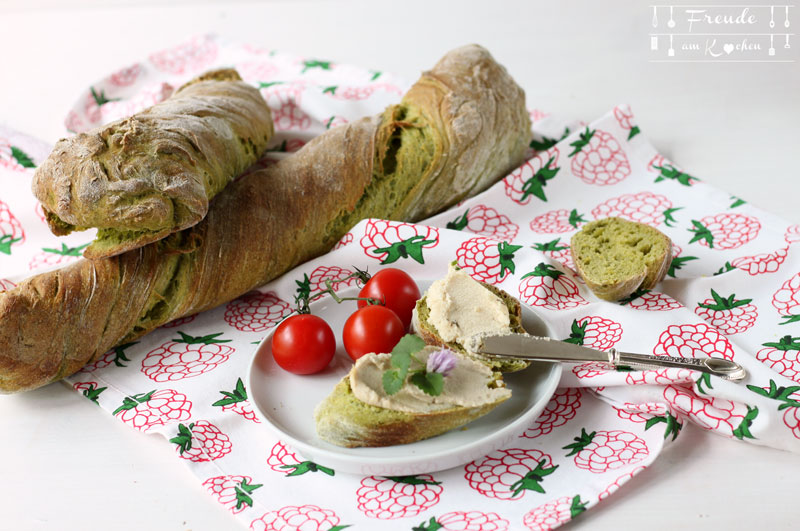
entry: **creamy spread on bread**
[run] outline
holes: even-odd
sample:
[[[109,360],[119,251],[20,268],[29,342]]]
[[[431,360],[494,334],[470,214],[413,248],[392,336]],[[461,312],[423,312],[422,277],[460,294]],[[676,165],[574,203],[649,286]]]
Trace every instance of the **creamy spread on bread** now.
[[[440,338],[446,342],[454,341],[463,345],[469,338],[478,334],[511,332],[509,311],[503,300],[464,272],[451,264],[447,276],[434,282],[427,291],[426,301],[429,311],[428,321],[436,330]]]
[[[432,396],[425,393],[418,387],[408,382],[395,394],[389,395],[385,392],[382,379],[384,372],[391,369],[391,354],[381,354],[371,353],[358,359],[349,375],[350,386],[355,397],[362,402],[374,406],[392,410],[413,413],[430,413],[460,407],[477,407],[503,400],[511,396],[511,391],[503,387],[490,389],[489,385],[494,379],[493,373],[489,367],[456,353],[457,363],[444,379],[444,388],[440,395]],[[439,348],[428,346],[415,354],[416,359],[425,364],[429,356]]]

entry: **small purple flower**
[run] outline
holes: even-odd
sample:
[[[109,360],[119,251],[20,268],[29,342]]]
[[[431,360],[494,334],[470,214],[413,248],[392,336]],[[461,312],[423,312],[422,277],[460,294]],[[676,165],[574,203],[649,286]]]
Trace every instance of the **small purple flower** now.
[[[430,373],[433,372],[441,373],[443,376],[447,376],[452,369],[456,366],[457,358],[453,352],[445,348],[443,348],[430,354],[427,360],[426,370]]]

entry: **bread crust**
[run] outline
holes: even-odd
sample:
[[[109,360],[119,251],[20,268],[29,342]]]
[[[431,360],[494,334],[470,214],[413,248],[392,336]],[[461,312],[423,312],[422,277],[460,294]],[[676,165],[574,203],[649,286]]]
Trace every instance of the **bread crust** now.
[[[50,229],[56,236],[92,227],[125,233],[109,242],[95,242],[85,250],[84,257],[95,258],[114,255],[163,238],[173,232],[190,227],[205,217],[210,199],[261,156],[274,132],[269,108],[257,89],[243,82],[234,69],[223,69],[205,73],[182,86],[168,99],[134,115],[57,142],[51,154],[36,170],[32,184],[33,193],[41,201]]]
[[[110,258],[78,261],[62,269],[38,275],[0,294],[0,388],[4,393],[31,389],[72,374],[116,345],[133,340],[166,322],[220,305],[272,280],[292,267],[329,250],[364,214],[385,217],[393,209],[380,195],[384,182],[373,178],[375,162],[386,149],[375,142],[386,116],[382,115],[341,125],[312,140],[295,154],[233,182],[211,202],[207,217],[195,226],[152,244]],[[429,215],[459,200],[465,190],[474,189],[459,182],[450,188],[438,182],[435,198],[427,198],[423,208],[414,203],[398,210],[404,217]],[[471,90],[479,92],[481,102],[486,94],[515,92],[496,85],[514,82],[508,77],[472,83]],[[452,174],[447,163],[413,177],[417,186]],[[512,105],[524,112],[524,95],[517,89],[518,99],[487,105],[483,112],[491,115],[498,106]],[[530,134],[529,121],[506,123],[526,140]],[[469,79],[472,69],[469,62],[457,61],[460,70],[447,75]],[[504,168],[520,162],[525,150],[496,165]],[[476,183],[489,181],[481,168],[474,168],[471,179]],[[450,145],[450,152],[468,152],[471,146]],[[476,54],[471,46],[447,54]],[[477,56],[483,63],[490,54],[483,49]],[[508,146],[497,149],[512,156]],[[494,143],[490,137],[482,137],[484,142]],[[435,115],[437,108],[423,110]]]

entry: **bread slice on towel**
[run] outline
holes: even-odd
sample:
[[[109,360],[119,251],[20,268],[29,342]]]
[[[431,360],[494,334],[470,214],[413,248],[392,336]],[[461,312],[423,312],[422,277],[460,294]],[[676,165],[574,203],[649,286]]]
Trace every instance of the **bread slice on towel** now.
[[[571,252],[578,272],[595,295],[604,300],[615,301],[626,298],[638,290],[649,290],[664,278],[672,258],[672,242],[667,236],[651,226],[614,217],[595,221],[586,225],[571,238]]]
[[[356,369],[355,365],[350,373],[337,384],[331,394],[316,407],[315,414],[316,429],[319,437],[327,442],[344,447],[376,447],[411,443],[439,435],[464,425],[487,414],[511,396],[511,391],[506,389],[500,373],[483,368],[487,375],[484,379],[488,390],[485,399],[474,405],[440,407],[433,411],[403,411],[381,407],[364,402],[357,397],[351,385],[351,377]],[[368,354],[358,362],[369,362],[368,357],[383,356],[383,362],[388,369],[389,354]],[[379,394],[383,393],[379,382],[373,382],[372,388]],[[426,395],[417,390],[418,401],[425,401]],[[471,363],[470,367],[480,365],[458,355],[459,359]],[[432,347],[426,347],[420,354],[437,350]],[[428,397],[432,405],[442,397]],[[445,376],[445,395],[450,376]],[[407,382],[406,387],[414,385]]]

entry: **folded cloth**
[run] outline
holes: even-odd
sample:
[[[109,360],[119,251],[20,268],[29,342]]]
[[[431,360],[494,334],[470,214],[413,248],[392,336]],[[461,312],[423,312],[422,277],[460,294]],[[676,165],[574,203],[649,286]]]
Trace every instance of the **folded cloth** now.
[[[568,123],[533,110],[535,139],[529,160],[487,191],[419,225],[370,219],[356,225],[332,252],[307,263],[256,291],[215,309],[170,323],[134,343],[118,347],[67,381],[79,392],[137,431],[162,434],[210,494],[251,529],[318,528],[352,525],[369,529],[551,529],[594,506],[652,463],[669,444],[681,444],[680,429],[689,422],[726,437],[793,451],[800,451],[800,337],[800,229],[701,182],[658,153],[644,138],[628,106],[620,106],[589,125]],[[474,277],[501,287],[531,307],[561,339],[596,348],[693,357],[707,355],[733,359],[747,368],[750,377],[740,385],[680,369],[617,372],[599,364],[566,365],[560,386],[540,416],[507,445],[454,470],[400,477],[355,476],[310,463],[261,425],[243,386],[256,343],[292,309],[295,294],[341,279],[356,268],[400,267],[419,280],[442,277],[453,259]],[[150,104],[154,90],[218,65],[234,65],[248,81],[260,86],[272,109],[279,132],[269,157],[283,156],[329,126],[376,112],[397,99],[408,84],[388,74],[199,37],[173,50],[158,53],[91,86],[110,101],[95,109],[85,95],[67,119],[74,131]],[[589,220],[613,215],[653,225],[673,238],[675,254],[667,281],[618,304],[596,299],[574,273],[568,247],[571,234]],[[0,176],[6,184],[0,193],[0,285],[7,286],[36,270],[74,260],[92,237],[86,233],[52,237],[29,190],[32,167],[47,155],[47,145],[0,127]],[[409,242],[420,247],[413,252],[389,253]]]

